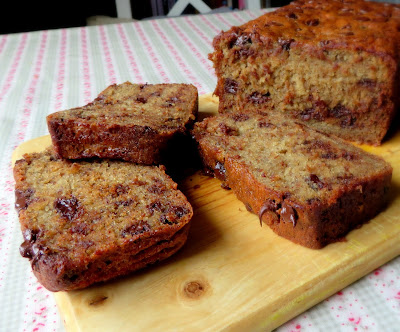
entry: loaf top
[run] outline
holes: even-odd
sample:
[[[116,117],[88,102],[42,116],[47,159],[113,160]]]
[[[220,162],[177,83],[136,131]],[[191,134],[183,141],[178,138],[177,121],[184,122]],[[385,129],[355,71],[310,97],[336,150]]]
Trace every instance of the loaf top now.
[[[128,82],[119,85],[115,84],[110,86],[100,93],[94,101],[85,106],[71,109],[66,111],[62,111],[51,114],[47,117],[47,121],[59,121],[66,122],[70,120],[77,121],[79,120],[89,126],[93,124],[100,126],[108,126],[112,125],[121,126],[143,126],[160,131],[167,131],[179,129],[185,129],[185,126],[193,122],[197,114],[198,108],[198,95],[197,88],[190,84],[133,84]]]
[[[248,171],[242,176],[252,176],[260,183],[274,192],[278,196],[286,195],[292,202],[306,206],[323,203],[329,205],[336,202],[336,198],[341,196],[345,192],[352,190],[362,190],[364,183],[375,180],[389,183],[392,171],[392,167],[380,157],[368,153],[340,139],[328,136],[299,123],[294,122],[279,114],[271,114],[266,115],[247,113],[223,114],[214,117],[208,118],[194,125],[193,133],[202,148],[212,152],[221,163],[215,167],[222,173],[226,171],[224,165],[240,164]]]
[[[388,55],[399,60],[400,48],[400,5],[381,3],[359,0],[299,0],[266,14],[239,27],[234,27],[228,31],[222,33],[214,39],[214,47],[218,48],[228,43],[228,47],[236,46],[245,48],[247,44],[257,40],[267,45],[277,43],[284,49],[299,47],[306,48],[319,52],[332,48],[349,49],[357,51],[363,50],[369,52],[382,55]]]
[[[177,189],[177,185],[165,172],[163,166],[146,166],[120,161],[101,160],[72,162],[58,158],[51,147],[44,152],[24,155],[24,159],[17,161],[14,168],[16,204],[25,241],[21,247],[21,254],[34,260],[44,254],[54,257],[59,254],[80,265],[90,262],[99,255],[112,253],[130,243],[134,246],[137,241],[139,250],[141,240],[154,236],[160,240],[169,238],[191,220],[193,209],[183,194]]]

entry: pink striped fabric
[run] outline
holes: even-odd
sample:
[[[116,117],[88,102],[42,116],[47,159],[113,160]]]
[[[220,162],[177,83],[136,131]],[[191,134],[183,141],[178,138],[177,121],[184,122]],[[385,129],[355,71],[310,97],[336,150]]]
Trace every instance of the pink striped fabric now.
[[[175,23],[173,19],[168,19],[168,22],[177,34],[181,40],[185,43],[190,50],[200,61],[210,74],[211,75],[215,74],[214,73],[212,66],[207,56],[202,53],[190,40],[181,28]],[[190,22],[190,19],[186,20]]]
[[[104,53],[103,53],[105,61],[104,61],[107,72],[107,73],[109,84],[116,84],[117,82],[116,74],[115,72],[113,60],[110,52],[109,45],[107,38],[106,30],[105,26],[99,26],[98,28],[100,36],[101,44]]]
[[[161,77],[163,83],[171,83],[159,59],[159,55],[156,54],[153,47],[149,41],[148,37],[145,34],[141,24],[139,22],[135,22],[134,24],[136,32],[138,33],[140,39],[144,46],[148,56],[149,56],[151,61]]]
[[[81,63],[83,75],[82,74],[83,88],[84,102],[85,104],[90,102],[92,97],[91,88],[91,81],[90,62],[89,53],[88,51],[87,32],[85,28],[81,28],[81,48],[82,58]],[[115,79],[114,77],[111,79]]]
[[[26,42],[27,44],[28,34],[24,34],[21,36],[21,40],[18,46],[17,51],[14,57],[14,60],[6,77],[5,84],[2,85],[0,92],[0,103],[8,91],[11,87],[18,67],[19,66],[23,51],[25,50]]]
[[[137,63],[134,53],[132,49],[132,45],[130,44],[126,33],[123,25],[122,24],[118,24],[117,26],[118,32],[122,42],[125,53],[129,60],[129,64],[134,75],[134,81],[143,83],[144,81],[143,77],[142,76],[141,71]]]
[[[67,29],[63,29],[61,32],[60,44],[58,60],[59,61],[58,66],[56,82],[56,88],[57,92],[55,97],[56,103],[54,107],[55,111],[61,110],[62,102],[64,96],[63,91],[65,82],[66,68],[66,57]]]
[[[3,35],[1,38],[0,43],[0,54],[2,53],[4,49],[8,38],[7,39],[7,35]]]
[[[165,44],[172,57],[177,61],[179,68],[179,70],[182,70],[193,84],[196,85],[201,92],[204,93],[203,87],[201,85],[198,81],[196,76],[193,72],[193,71],[184,60],[179,53],[179,51],[166,36],[162,30],[160,28],[157,21],[153,20],[151,24],[155,31],[161,38]]]

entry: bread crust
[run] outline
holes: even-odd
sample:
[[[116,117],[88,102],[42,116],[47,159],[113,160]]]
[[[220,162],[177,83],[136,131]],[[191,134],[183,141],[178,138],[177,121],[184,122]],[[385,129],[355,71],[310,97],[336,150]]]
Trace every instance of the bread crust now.
[[[338,0],[328,1],[321,0],[311,1],[299,0],[242,25],[221,33],[213,40],[214,52],[208,56],[213,61],[218,80],[215,93],[220,99],[219,112],[239,111],[249,104],[255,109],[284,112],[297,120],[303,121],[319,130],[336,135],[350,141],[375,145],[379,145],[388,131],[400,104],[399,82],[400,74],[399,64],[400,54],[400,6],[359,0],[343,1]]]
[[[206,119],[196,124],[193,130],[205,168],[218,178],[224,182],[223,187],[230,187],[248,210],[254,213],[277,234],[296,243],[314,249],[321,248],[330,243],[341,240],[347,233],[377,215],[387,204],[392,172],[391,166],[378,157],[370,155],[337,138],[333,139],[301,124],[274,117],[247,113],[225,114]],[[362,162],[366,168],[361,170],[366,174],[361,174],[356,164]],[[288,136],[291,143],[287,145],[278,144]],[[294,175],[285,175],[286,171]],[[340,173],[341,168],[346,173]],[[314,142],[305,148],[310,142]]]
[[[168,146],[175,136],[185,133],[187,129],[191,127],[197,116],[198,108],[198,95],[197,90],[193,85],[185,84],[169,84],[143,85],[126,82],[119,85],[113,85],[104,90],[92,103],[82,107],[54,113],[47,116],[47,123],[54,147],[59,156],[69,159],[79,159],[96,157],[100,158],[119,159],[148,165],[161,163],[165,150],[175,148]]]
[[[17,161],[14,168],[16,204],[24,240],[20,248],[21,255],[30,260],[33,272],[43,286],[52,291],[64,291],[84,288],[92,284],[109,280],[132,272],[167,258],[180,249],[186,241],[193,210],[186,198],[177,188],[177,184],[170,179],[163,166],[148,166],[119,161],[106,160],[89,162],[85,161],[73,162],[59,158],[50,147],[44,152],[24,155],[24,159]]]

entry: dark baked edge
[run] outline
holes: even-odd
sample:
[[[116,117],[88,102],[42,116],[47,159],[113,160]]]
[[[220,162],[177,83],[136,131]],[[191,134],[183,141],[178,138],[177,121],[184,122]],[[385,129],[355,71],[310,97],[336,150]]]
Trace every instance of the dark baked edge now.
[[[61,254],[50,255],[44,254],[35,262],[31,261],[33,273],[41,284],[47,289],[54,292],[75,290],[85,288],[91,285],[107,281],[130,274],[149,265],[154,264],[167,258],[174,254],[185,244],[189,230],[190,224],[187,223],[169,238],[158,236],[151,237],[147,243],[142,243],[138,246],[138,241],[128,242],[121,248],[102,254],[85,266],[76,266],[64,256]]]
[[[279,192],[260,183],[243,163],[228,157],[222,161],[220,150],[209,146],[202,141],[202,134],[197,133],[196,137],[200,154],[206,173],[223,181],[223,187],[232,189],[238,199],[244,203],[247,210],[259,216],[260,222],[264,222],[277,234],[293,242],[312,249],[319,249],[331,243],[342,240],[347,233],[373,218],[387,205],[389,197],[389,191],[392,175],[392,169],[388,168],[381,173],[353,184],[343,190],[331,203],[315,201],[308,205],[302,204],[291,198],[290,192]],[[280,220],[277,212],[270,208],[271,202],[278,205],[284,202],[288,207],[293,209],[293,222],[287,222]]]

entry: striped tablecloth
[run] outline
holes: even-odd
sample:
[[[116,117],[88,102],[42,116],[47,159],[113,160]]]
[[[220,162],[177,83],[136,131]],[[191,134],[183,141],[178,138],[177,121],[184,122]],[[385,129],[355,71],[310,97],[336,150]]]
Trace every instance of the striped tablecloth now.
[[[63,326],[52,295],[37,282],[31,271],[28,261],[20,257],[18,250],[22,238],[14,206],[14,183],[10,161],[12,150],[22,142],[48,133],[45,118],[47,114],[60,110],[83,105],[91,100],[108,85],[127,81],[145,83],[190,82],[197,86],[201,94],[213,91],[217,81],[212,66],[207,56],[211,49],[212,38],[221,30],[225,30],[232,25],[239,25],[260,15],[261,11],[244,11],[221,14],[204,15],[119,24],[35,32],[0,36],[0,154],[1,158],[0,223],[0,331],[63,331]],[[364,278],[287,323],[277,330],[282,331],[400,331],[400,258],[397,258]]]

